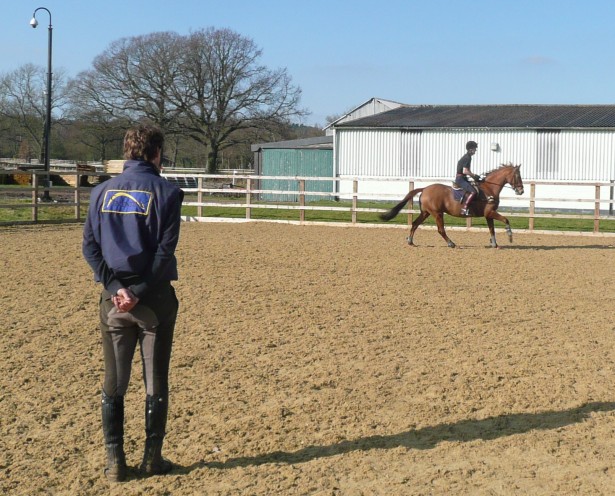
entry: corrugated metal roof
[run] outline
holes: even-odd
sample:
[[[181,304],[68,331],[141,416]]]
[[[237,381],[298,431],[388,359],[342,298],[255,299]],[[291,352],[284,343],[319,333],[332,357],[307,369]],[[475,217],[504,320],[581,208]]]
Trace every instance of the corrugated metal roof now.
[[[255,152],[261,149],[292,149],[307,148],[328,149],[332,149],[333,145],[333,136],[319,136],[317,137],[307,138],[283,141],[265,143],[255,144],[251,145],[251,151]]]
[[[615,105],[436,105],[414,106],[408,105],[382,113],[340,124],[334,127],[343,128],[411,128],[415,129],[438,128],[519,128],[542,129],[589,128],[615,128]]]
[[[354,108],[323,128],[326,131],[340,123],[372,115],[400,107],[404,104],[390,100],[374,97]],[[380,108],[385,108],[388,110],[380,110]]]

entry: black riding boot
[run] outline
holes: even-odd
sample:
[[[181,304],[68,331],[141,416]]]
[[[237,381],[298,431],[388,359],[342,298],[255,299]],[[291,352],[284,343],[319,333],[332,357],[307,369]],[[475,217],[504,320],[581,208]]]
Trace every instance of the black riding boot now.
[[[172,463],[162,457],[161,452],[165,434],[168,408],[168,396],[155,395],[151,396],[147,395],[145,403],[145,417],[146,439],[145,450],[142,464],[140,468],[143,473],[147,475],[158,475],[165,474],[171,471],[173,467]]]
[[[114,482],[120,482],[124,481],[126,477],[127,469],[123,447],[124,421],[124,396],[108,397],[103,390],[102,397],[102,423],[106,449],[107,463],[104,473],[109,481]]]

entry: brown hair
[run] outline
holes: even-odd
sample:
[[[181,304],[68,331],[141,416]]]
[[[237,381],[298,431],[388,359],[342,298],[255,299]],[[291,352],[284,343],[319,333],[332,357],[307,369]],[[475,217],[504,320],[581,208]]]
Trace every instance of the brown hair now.
[[[158,128],[151,125],[139,125],[128,130],[125,135],[124,140],[124,159],[129,160],[141,160],[150,161],[157,156],[158,151],[162,152],[164,141],[164,133]]]

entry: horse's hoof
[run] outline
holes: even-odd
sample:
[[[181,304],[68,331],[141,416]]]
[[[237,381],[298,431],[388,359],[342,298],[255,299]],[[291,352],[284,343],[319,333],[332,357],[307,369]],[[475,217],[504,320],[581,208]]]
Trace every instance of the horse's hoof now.
[[[448,245],[449,248],[456,248],[456,247],[455,243],[451,242],[449,242]]]

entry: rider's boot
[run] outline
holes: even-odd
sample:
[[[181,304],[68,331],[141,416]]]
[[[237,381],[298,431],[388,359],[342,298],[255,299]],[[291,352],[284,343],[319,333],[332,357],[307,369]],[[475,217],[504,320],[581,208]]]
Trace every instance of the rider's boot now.
[[[102,422],[107,459],[107,463],[104,472],[105,475],[110,482],[123,482],[126,478],[127,468],[123,446],[124,422],[124,396],[108,397],[103,390],[102,397]]]
[[[145,404],[146,442],[143,460],[140,469],[146,475],[160,475],[165,474],[171,471],[173,467],[172,463],[162,457],[161,451],[166,430],[167,415],[168,409],[168,395],[147,395]]]
[[[466,199],[466,200],[461,210],[461,215],[465,216],[468,215],[468,211],[469,205],[476,194],[477,193],[470,193]]]

